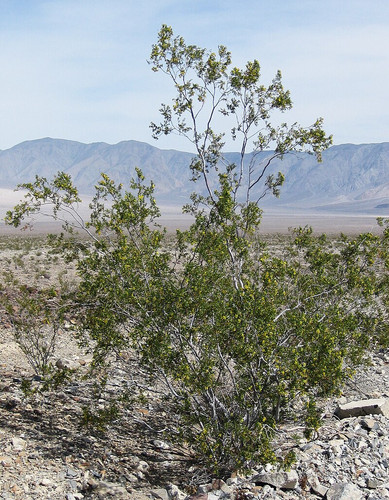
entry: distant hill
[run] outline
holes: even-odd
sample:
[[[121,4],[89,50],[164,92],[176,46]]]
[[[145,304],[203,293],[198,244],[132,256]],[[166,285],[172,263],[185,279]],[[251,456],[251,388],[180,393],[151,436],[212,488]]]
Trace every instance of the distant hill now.
[[[156,195],[159,202],[177,205],[185,203],[194,187],[189,180],[190,174],[188,166],[193,154],[172,150],[162,150],[145,143],[134,141],[126,141],[113,145],[102,143],[85,144],[67,140],[46,138],[21,143],[9,149],[0,151],[0,188],[14,188],[18,183],[32,181],[36,174],[50,178],[60,169],[70,174],[81,193],[90,194],[103,171],[117,181],[127,184],[137,165],[142,169],[147,179],[153,180],[156,185]],[[264,202],[264,206],[273,207],[338,212],[342,211],[362,213],[387,213],[389,205],[389,143],[356,145],[348,144],[330,147],[323,155],[323,163],[317,164],[314,157],[307,154],[293,154],[274,165],[274,170],[282,170],[287,177],[279,200],[268,198]],[[227,153],[228,161],[233,162],[238,160],[238,153]],[[264,157],[271,153],[265,152]]]
[[[189,176],[187,166],[193,155],[172,150],[164,151],[144,143],[135,141],[127,141],[112,145],[101,143],[84,144],[79,142],[57,139],[46,138],[21,143],[7,150],[0,151],[0,187],[10,188],[21,182],[28,182],[34,179],[36,174],[50,178],[59,170],[69,173],[82,194],[91,194],[103,171],[117,181],[127,184],[135,171],[135,167],[140,167],[148,179],[153,180],[157,187],[157,192],[160,196],[167,197],[171,195],[180,196],[181,191],[188,185]]]

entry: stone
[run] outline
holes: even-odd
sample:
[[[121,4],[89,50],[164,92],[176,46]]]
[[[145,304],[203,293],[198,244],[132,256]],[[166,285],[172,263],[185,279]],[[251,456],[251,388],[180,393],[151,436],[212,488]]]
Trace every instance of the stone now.
[[[379,489],[381,490],[376,490],[373,492],[369,494],[370,495],[365,498],[368,500],[379,500],[388,499],[389,497],[389,492],[385,489]]]
[[[54,483],[48,478],[42,478],[39,482],[40,485],[47,486],[51,485]]]
[[[140,471],[144,472],[148,471],[150,467],[148,463],[146,461],[140,460],[137,466],[137,470]]]
[[[293,470],[288,472],[278,472],[270,473],[264,472],[257,475],[252,478],[252,481],[258,484],[266,484],[277,488],[286,489],[292,489],[296,488],[299,479],[296,471]]]
[[[136,476],[138,480],[143,480],[145,478],[145,474],[140,470],[139,469],[136,473]]]
[[[367,418],[362,419],[360,422],[362,428],[368,430],[369,432],[373,430],[377,430],[379,429],[379,425],[377,421],[373,418],[365,417]]]
[[[370,399],[354,401],[344,404],[339,404],[335,412],[336,416],[337,416],[341,419],[345,418],[354,417],[377,414],[378,415],[383,415],[389,418],[389,399],[383,398],[378,399]]]
[[[132,500],[150,500],[151,498],[152,497],[148,494],[135,490],[131,490],[130,493],[129,498]]]
[[[367,487],[370,489],[376,489],[381,487],[383,483],[382,481],[376,478],[369,478],[367,481]]]
[[[213,490],[217,490],[221,489],[221,485],[224,484],[224,481],[220,479],[214,479],[212,482],[212,488]]]
[[[161,440],[154,440],[153,443],[153,445],[157,448],[161,450],[166,450],[170,449],[170,446],[165,442]]]
[[[69,467],[66,469],[65,476],[67,478],[75,478],[79,475],[77,471]]]
[[[162,488],[157,488],[159,489],[154,489],[150,491],[150,493],[154,499],[159,500],[170,500],[169,497],[169,495],[166,489]]]
[[[262,490],[262,494],[264,497],[265,498],[274,498],[273,494],[275,493],[272,487],[268,485],[265,485]]]
[[[343,447],[345,443],[344,444],[344,440],[340,439],[334,439],[328,442],[329,446],[330,444],[331,449],[335,455],[340,455],[342,452]]]
[[[226,495],[230,495],[232,494],[232,490],[229,485],[225,484],[227,483],[220,479],[216,479],[212,481],[212,489],[220,491]]]
[[[321,484],[319,480],[315,474],[310,474],[308,481],[307,481],[311,489],[315,494],[320,496],[323,497],[325,496],[328,490],[328,488],[322,485]]]
[[[114,483],[108,482],[103,482],[102,480],[99,484],[94,493],[99,499],[104,500],[108,497],[111,497],[118,500],[129,500],[131,497],[127,491],[122,485]]]
[[[202,484],[198,486],[197,491],[198,493],[203,494],[207,493],[212,490],[212,485],[210,484]]]
[[[79,363],[76,362],[69,359],[63,358],[58,358],[55,364],[58,369],[61,370],[69,369],[70,370],[74,370],[78,368],[79,368]]]
[[[126,477],[127,481],[128,481],[132,483],[137,483],[139,479],[135,474],[129,473],[125,475],[127,476]]]
[[[13,437],[12,440],[12,444],[13,448],[17,451],[22,451],[26,446],[26,442],[24,439],[16,437]]]
[[[170,500],[185,500],[187,496],[186,494],[179,489],[176,485],[172,484],[171,484],[166,487],[169,497]]]
[[[12,457],[6,456],[0,456],[0,465],[2,465],[4,467],[11,467],[13,465],[13,461]]]
[[[232,491],[233,491],[230,487],[230,486],[225,483],[221,486],[220,491],[222,491],[224,495],[232,495]]]
[[[69,487],[70,487],[72,491],[76,491],[78,489],[78,485],[76,481],[71,479],[69,481],[68,479],[68,483],[67,481]]]
[[[86,486],[92,490],[94,490],[98,488],[99,484],[99,482],[95,479],[89,476],[86,482]]]
[[[326,497],[327,500],[361,500],[364,496],[361,490],[355,485],[351,483],[336,483],[331,486],[327,492]]]

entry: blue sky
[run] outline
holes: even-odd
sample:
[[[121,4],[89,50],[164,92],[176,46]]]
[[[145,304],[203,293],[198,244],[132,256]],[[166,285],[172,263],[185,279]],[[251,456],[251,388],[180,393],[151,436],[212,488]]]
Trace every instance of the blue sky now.
[[[158,121],[158,110],[162,102],[169,102],[173,94],[169,81],[160,73],[153,73],[147,63],[151,47],[163,22],[169,25],[189,43],[212,49],[223,43],[231,50],[234,64],[238,66],[253,58],[260,60],[264,83],[269,83],[278,68],[282,71],[285,86],[290,89],[294,105],[293,111],[284,116],[286,120],[308,126],[319,116],[324,116],[326,132],[334,134],[334,144],[389,141],[389,0],[360,0],[243,0],[239,2],[227,0],[151,0],[147,2],[125,0],[0,0],[0,62],[2,70],[0,81],[0,149],[6,149],[20,142],[48,136],[86,142],[102,141],[112,143],[130,139],[148,142],[162,148],[188,149],[188,144],[175,136],[153,141],[149,127],[150,121]]]

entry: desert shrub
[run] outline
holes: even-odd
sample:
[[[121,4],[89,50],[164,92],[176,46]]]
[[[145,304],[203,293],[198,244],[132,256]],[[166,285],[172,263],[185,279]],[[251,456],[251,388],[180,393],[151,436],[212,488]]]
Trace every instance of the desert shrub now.
[[[43,376],[47,375],[52,369],[52,359],[55,352],[59,329],[63,321],[63,305],[61,305],[56,291],[52,289],[42,290],[24,285],[20,285],[6,289],[2,297],[2,301],[12,325],[14,338],[36,375]]]
[[[80,282],[77,299],[81,339],[94,350],[94,364],[106,364],[113,354],[132,349],[149,375],[154,377],[176,409],[177,437],[190,444],[198,457],[211,471],[220,473],[262,462],[289,461],[290,457],[277,456],[271,444],[278,425],[288,417],[305,421],[308,433],[318,426],[317,399],[335,393],[372,348],[387,341],[387,300],[388,230],[384,228],[382,235],[363,234],[353,239],[342,238],[335,244],[313,234],[309,228],[299,228],[278,255],[273,255],[257,235],[261,219],[260,198],[269,191],[278,196],[284,176],[271,170],[272,162],[293,151],[307,151],[319,155],[332,141],[323,133],[321,118],[308,130],[296,125],[273,127],[270,122],[271,111],[287,111],[291,106],[290,94],[283,89],[280,72],[268,87],[261,84],[259,62],[248,63],[245,69],[231,68],[231,54],[222,46],[216,54],[186,43],[181,37],[174,37],[171,29],[163,25],[151,55],[153,69],[170,75],[177,93],[172,105],[161,107],[163,122],[152,126],[155,137],[175,131],[189,138],[197,151],[190,166],[194,180],[203,182],[186,208],[195,218],[189,230],[176,233],[176,240],[166,242],[166,233],[155,223],[160,213],[153,196],[154,184],[147,185],[139,169],[127,190],[103,174],[91,204],[91,219],[85,223],[77,214],[78,193],[67,174],[59,173],[52,182],[40,177],[22,187],[27,190],[26,200],[6,216],[9,223],[16,225],[52,201],[56,218],[63,218],[67,231],[77,227],[90,235],[90,243],[61,239],[57,242],[76,262]],[[223,135],[210,128],[217,113],[235,120],[232,137],[240,142],[240,162],[232,165],[225,161]]]

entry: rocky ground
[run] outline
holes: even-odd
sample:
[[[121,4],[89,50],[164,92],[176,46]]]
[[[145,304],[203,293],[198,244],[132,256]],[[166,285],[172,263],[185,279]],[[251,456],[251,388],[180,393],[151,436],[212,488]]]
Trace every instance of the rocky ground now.
[[[280,472],[270,466],[254,470],[245,477],[235,474],[225,482],[216,478],[212,481],[196,477],[196,469],[188,452],[173,445],[164,430],[167,415],[158,404],[132,404],[126,412],[104,432],[93,431],[80,425],[84,405],[89,401],[92,388],[90,381],[81,380],[30,398],[22,392],[21,383],[24,377],[33,380],[33,386],[38,387],[41,382],[32,376],[8,329],[2,329],[0,373],[0,499],[53,499],[110,498],[142,500],[151,499],[194,499],[198,500],[284,498],[370,499],[389,498],[389,417],[382,415],[368,415],[339,419],[334,415],[335,401],[328,402],[322,427],[315,438],[309,442],[303,439],[296,443],[297,462],[289,472]],[[375,397],[386,398],[389,379],[389,356],[384,352],[373,357],[374,364],[363,371],[345,391],[342,402]],[[84,369],[89,357],[71,350],[67,341],[59,350],[60,360],[64,363]],[[112,390],[121,382],[118,372],[110,382]],[[301,429],[288,426],[282,432],[300,434]],[[279,442],[282,447],[283,437],[281,432]]]
[[[284,427],[277,438],[278,447],[292,446],[285,436],[297,435],[293,445],[298,459],[290,471],[284,472],[269,466],[253,470],[245,476],[234,474],[225,481],[201,475],[188,450],[175,445],[169,432],[168,409],[160,404],[157,396],[148,401],[134,399],[104,431],[80,425],[86,419],[84,409],[93,394],[93,382],[80,376],[89,368],[90,356],[79,349],[69,323],[58,335],[55,362],[78,370],[79,375],[59,388],[29,396],[23,390],[23,380],[31,381],[32,388],[40,388],[43,382],[34,374],[13,338],[11,326],[3,316],[0,320],[0,500],[19,499],[131,499],[138,500],[155,499],[160,500],[275,499],[326,498],[330,500],[389,498],[389,409],[382,404],[389,399],[389,352],[383,351],[372,355],[372,364],[362,369],[345,389],[340,401],[328,401],[323,410],[323,425],[311,441],[301,438],[301,428],[290,425]],[[368,414],[362,409],[359,415],[340,419],[334,414],[338,404],[372,398],[382,400],[374,410],[384,414]],[[48,256],[39,244],[33,248],[35,282],[41,280],[48,283],[65,270],[53,262],[56,272],[44,270],[43,265]],[[97,408],[104,408],[109,397],[127,377],[119,363],[110,375],[107,389],[97,402]],[[17,257],[20,249],[3,256],[2,261],[22,278],[26,276],[26,268]],[[131,363],[131,359],[126,359],[126,365],[131,367],[134,376],[143,377]]]

